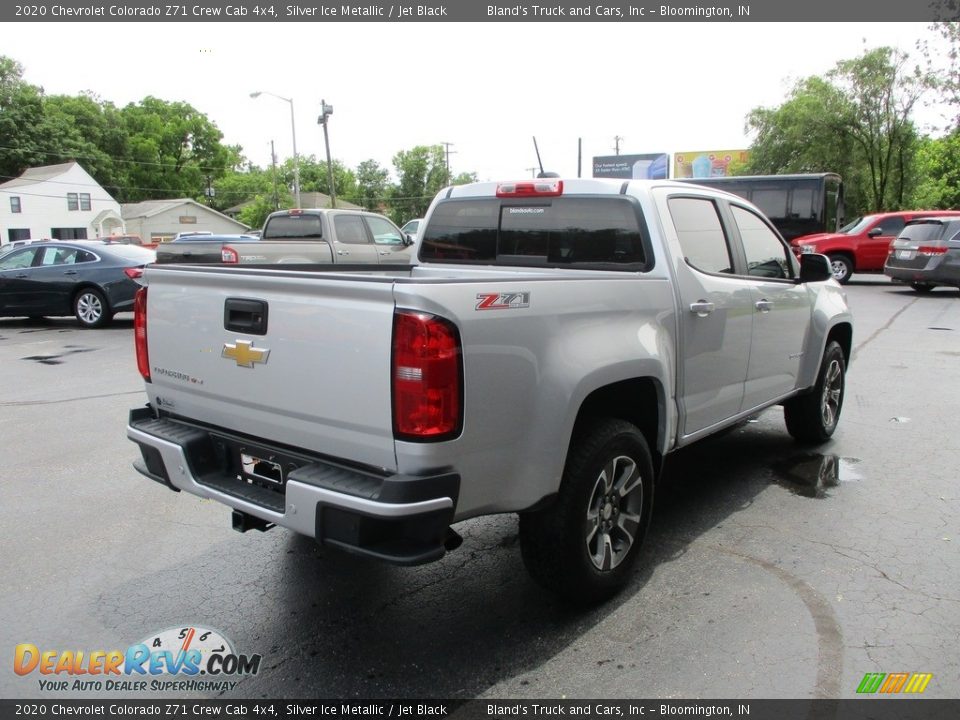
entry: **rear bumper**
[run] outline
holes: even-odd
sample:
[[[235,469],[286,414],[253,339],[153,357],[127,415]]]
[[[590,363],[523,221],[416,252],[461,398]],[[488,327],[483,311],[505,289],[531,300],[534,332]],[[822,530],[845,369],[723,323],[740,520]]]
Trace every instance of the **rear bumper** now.
[[[885,274],[895,280],[910,283],[922,283],[952,285],[960,287],[960,265],[949,266],[941,265],[923,268],[907,268],[888,265],[883,269]]]
[[[414,565],[442,558],[459,491],[460,476],[450,471],[419,477],[375,473],[217,429],[202,427],[166,417],[156,417],[150,407],[131,409],[126,436],[140,447],[141,457],[133,465],[141,474],[176,491],[182,490],[217,501],[240,512],[317,539],[319,543],[395,564]],[[268,466],[279,468],[280,479],[270,479],[241,464],[242,457],[269,458]]]

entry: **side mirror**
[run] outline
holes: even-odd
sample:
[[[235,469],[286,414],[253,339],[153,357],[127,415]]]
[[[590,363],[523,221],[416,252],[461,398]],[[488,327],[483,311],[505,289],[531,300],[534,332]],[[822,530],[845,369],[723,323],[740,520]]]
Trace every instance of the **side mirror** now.
[[[409,233],[404,233],[403,244],[408,247],[414,244],[415,240]]]
[[[880,236],[884,233],[881,227],[875,227],[870,230],[867,235],[872,238]]]
[[[817,253],[805,253],[800,255],[800,276],[799,278],[801,283],[815,282],[821,282],[831,279],[833,275],[831,264],[829,258],[825,255]]]

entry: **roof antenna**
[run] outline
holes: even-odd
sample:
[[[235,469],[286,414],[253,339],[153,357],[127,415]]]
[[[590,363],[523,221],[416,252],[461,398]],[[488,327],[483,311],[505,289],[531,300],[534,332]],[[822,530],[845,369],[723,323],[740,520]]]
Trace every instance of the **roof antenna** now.
[[[556,178],[560,177],[558,173],[552,172],[548,172],[544,170],[537,143],[535,136],[533,136],[533,141],[540,169],[540,173],[536,176],[539,178]]]

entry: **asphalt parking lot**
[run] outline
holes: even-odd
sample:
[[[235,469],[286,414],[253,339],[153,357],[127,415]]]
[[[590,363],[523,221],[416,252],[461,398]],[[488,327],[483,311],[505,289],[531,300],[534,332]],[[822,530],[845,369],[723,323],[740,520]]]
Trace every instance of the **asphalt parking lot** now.
[[[225,507],[151,483],[130,468],[138,451],[125,437],[127,411],[145,402],[133,355],[131,315],[120,315],[108,330],[81,330],[73,319],[0,319],[0,544],[0,603],[5,610],[0,630],[0,697],[82,697],[40,688],[37,674],[21,676],[10,670],[15,646],[26,642],[45,650],[118,650],[167,628],[193,626],[220,630],[239,652],[262,654],[260,670],[231,689],[196,696],[261,698],[850,698],[866,673],[931,673],[924,697],[960,699],[960,502],[956,408],[960,406],[960,292],[943,288],[923,297],[878,277],[856,276],[846,290],[856,318],[854,353],[840,427],[832,442],[812,450],[798,446],[787,436],[779,409],[671,456],[658,494],[653,525],[631,586],[615,600],[588,612],[570,610],[531,582],[521,563],[515,515],[463,522],[464,546],[433,565],[398,569],[342,556],[281,529],[237,534]],[[158,696],[119,690],[110,697]]]

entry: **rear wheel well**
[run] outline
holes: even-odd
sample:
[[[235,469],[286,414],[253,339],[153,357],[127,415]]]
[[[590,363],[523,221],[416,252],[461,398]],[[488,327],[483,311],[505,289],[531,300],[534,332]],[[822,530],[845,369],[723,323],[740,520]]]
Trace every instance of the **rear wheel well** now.
[[[573,434],[575,438],[585,425],[589,425],[595,418],[614,418],[623,420],[636,426],[642,433],[653,456],[655,473],[658,473],[661,459],[659,438],[661,432],[660,423],[664,408],[664,400],[660,384],[652,378],[636,378],[611,384],[592,391],[584,400],[579,410],[574,426]]]

